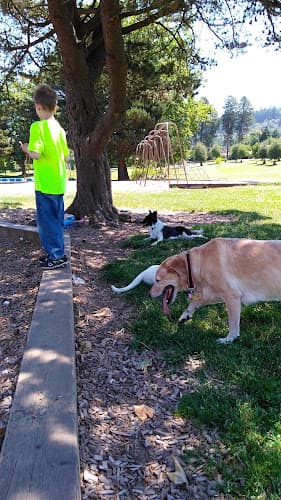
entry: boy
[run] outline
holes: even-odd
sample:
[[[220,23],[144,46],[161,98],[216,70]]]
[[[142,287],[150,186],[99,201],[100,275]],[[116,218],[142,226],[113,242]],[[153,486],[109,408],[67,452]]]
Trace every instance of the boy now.
[[[40,120],[33,123],[30,128],[29,143],[21,144],[21,149],[33,159],[38,233],[46,255],[40,259],[40,265],[45,269],[53,269],[64,267],[67,262],[67,258],[64,254],[64,202],[63,197],[66,186],[66,170],[65,163],[68,159],[69,152],[66,140],[66,133],[54,117],[57,106],[57,93],[47,85],[41,85],[36,88],[33,96],[36,112]]]

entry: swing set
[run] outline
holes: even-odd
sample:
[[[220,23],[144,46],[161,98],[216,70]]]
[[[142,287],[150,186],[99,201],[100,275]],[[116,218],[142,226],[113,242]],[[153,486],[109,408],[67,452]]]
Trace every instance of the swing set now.
[[[208,178],[204,168],[202,166],[198,167],[191,166],[188,162],[184,160],[182,146],[177,126],[174,122],[167,122],[156,123],[155,126],[143,140],[138,143],[135,153],[135,176],[140,183],[146,184],[147,180],[163,180],[168,181],[170,186],[180,184],[187,184],[190,179],[199,178],[197,179]]]

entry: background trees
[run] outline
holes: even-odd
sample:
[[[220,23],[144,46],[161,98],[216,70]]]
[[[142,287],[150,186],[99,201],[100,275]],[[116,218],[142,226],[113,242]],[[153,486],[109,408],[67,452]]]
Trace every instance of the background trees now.
[[[230,96],[225,100],[224,111],[221,119],[222,121],[222,128],[224,136],[224,141],[226,148],[226,157],[229,158],[229,150],[232,143],[233,143],[235,130],[236,130],[237,110],[238,107],[236,99],[232,96]]]
[[[243,96],[238,104],[236,123],[236,127],[237,141],[240,142],[244,139],[246,134],[247,134],[254,119],[253,116],[253,108],[249,100],[244,96]]]
[[[204,143],[207,147],[211,147],[213,143],[220,124],[220,119],[219,119],[217,111],[211,106],[206,98],[201,98],[201,108],[205,113],[202,112],[197,121],[196,132],[193,137],[193,142],[200,142]]]
[[[247,132],[248,132],[253,121],[253,109],[249,101],[245,96],[241,98],[239,104],[233,96],[229,96],[225,101],[224,110],[221,119],[227,158],[229,155],[229,151],[230,147],[235,141],[239,143],[244,139]]]

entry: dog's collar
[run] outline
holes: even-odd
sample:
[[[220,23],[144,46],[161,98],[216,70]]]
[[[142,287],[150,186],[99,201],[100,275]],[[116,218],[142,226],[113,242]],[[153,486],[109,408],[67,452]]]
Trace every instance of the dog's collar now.
[[[186,256],[187,260],[188,274],[188,289],[194,289],[194,285],[192,277],[191,265],[189,252],[187,252]]]

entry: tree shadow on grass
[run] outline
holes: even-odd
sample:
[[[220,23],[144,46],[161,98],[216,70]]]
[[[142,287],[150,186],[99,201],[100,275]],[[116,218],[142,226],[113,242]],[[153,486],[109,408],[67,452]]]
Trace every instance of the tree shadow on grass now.
[[[251,222],[252,221],[263,220],[270,219],[270,217],[266,216],[255,211],[247,212],[249,211],[242,211],[235,209],[229,209],[225,210],[221,210],[213,211],[209,212],[209,214],[220,215],[227,217],[233,217],[233,220],[238,219],[238,220]]]

